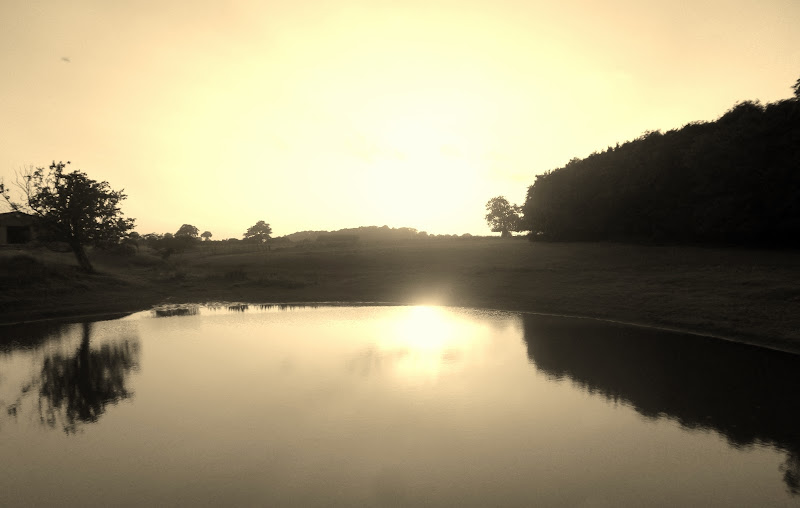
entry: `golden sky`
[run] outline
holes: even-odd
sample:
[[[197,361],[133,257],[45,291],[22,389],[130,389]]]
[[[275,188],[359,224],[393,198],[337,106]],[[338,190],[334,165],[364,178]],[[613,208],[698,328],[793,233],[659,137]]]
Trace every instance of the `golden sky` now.
[[[490,234],[483,218],[485,201],[500,194],[520,204],[535,175],[654,129],[668,130],[696,120],[713,120],[740,100],[774,101],[792,96],[790,87],[800,75],[800,0],[739,0],[676,2],[635,0],[593,1],[212,1],[4,0],[0,12],[0,174],[8,183],[19,168],[63,160],[129,195],[122,208],[140,233],[176,231],[184,222],[212,232],[215,239],[238,237],[259,219],[270,223],[276,236],[303,230],[329,230],[366,225],[415,228],[433,233]]]

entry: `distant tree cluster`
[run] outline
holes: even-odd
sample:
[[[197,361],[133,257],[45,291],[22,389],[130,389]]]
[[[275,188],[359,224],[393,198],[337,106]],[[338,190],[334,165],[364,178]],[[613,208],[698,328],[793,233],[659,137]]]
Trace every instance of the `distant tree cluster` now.
[[[159,234],[153,233],[149,233],[138,237],[138,244],[143,244],[156,251],[165,259],[174,254],[180,254],[195,247],[200,242],[199,229],[191,224],[183,224],[174,234],[170,233]],[[210,238],[211,232],[205,232],[204,235],[207,233]]]
[[[564,167],[539,175],[529,188],[523,210],[523,229],[531,231],[532,237],[555,240],[604,240],[746,244],[798,244],[800,237],[800,83],[793,86],[797,97],[766,105],[754,102],[739,103],[715,121],[691,123],[678,130],[648,132],[637,139],[582,159],[573,159]]]
[[[394,228],[386,225],[382,226],[363,226],[355,228],[347,228],[334,231],[300,231],[283,237],[294,242],[307,242],[318,241],[329,242],[333,241],[368,242],[392,242],[418,239],[447,238],[457,237],[459,235],[439,235],[429,234],[425,231],[419,231],[415,228],[405,227]]]
[[[212,242],[213,235],[209,230],[199,234],[200,229],[191,224],[183,224],[174,234],[170,233],[159,234],[155,233],[150,233],[140,236],[136,235],[137,244],[142,244],[157,252],[165,259],[175,254],[180,254],[206,243],[217,245],[221,243],[235,243],[241,241],[236,238],[232,238]],[[242,243],[251,243],[262,244],[270,240],[272,232],[270,225],[262,221],[258,221],[255,225],[249,228],[243,235]]]

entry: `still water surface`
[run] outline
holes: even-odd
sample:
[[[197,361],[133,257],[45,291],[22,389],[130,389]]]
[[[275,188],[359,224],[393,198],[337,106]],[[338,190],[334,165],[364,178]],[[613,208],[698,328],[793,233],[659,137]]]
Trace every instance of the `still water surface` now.
[[[461,309],[426,307],[268,307],[235,305],[165,309],[137,314],[118,320],[64,325],[48,324],[0,329],[0,504],[7,506],[200,506],[204,505],[403,506],[791,506],[800,505],[800,364],[796,356],[700,338],[580,320]]]

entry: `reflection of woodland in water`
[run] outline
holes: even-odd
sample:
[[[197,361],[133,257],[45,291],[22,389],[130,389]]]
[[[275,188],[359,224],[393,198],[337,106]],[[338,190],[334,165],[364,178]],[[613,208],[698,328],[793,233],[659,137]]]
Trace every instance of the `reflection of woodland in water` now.
[[[800,390],[800,358],[794,355],[740,344],[726,343],[718,340],[661,331],[640,329],[590,321],[570,320],[527,315],[523,317],[524,335],[529,359],[539,370],[556,379],[567,378],[588,391],[631,406],[646,418],[671,418],[687,429],[710,429],[722,435],[736,448],[758,444],[769,445],[788,453],[782,468],[784,482],[791,494],[800,495],[800,410],[796,397]]]
[[[164,318],[162,317],[193,316],[201,314],[203,309],[208,309],[209,311],[224,310],[231,312],[246,312],[250,310],[268,311],[269,310],[292,310],[318,308],[321,305],[312,303],[308,304],[258,304],[236,303],[208,303],[201,305],[178,305],[164,306],[151,310],[153,317]],[[334,304],[326,304],[326,306],[330,306]]]
[[[80,325],[81,335],[78,349],[72,353],[57,352],[45,355],[40,369],[29,382],[22,386],[20,396],[12,403],[5,406],[5,413],[10,417],[17,417],[25,406],[25,401],[36,394],[38,399],[33,405],[41,422],[49,427],[62,429],[68,433],[75,432],[80,424],[96,422],[109,406],[134,395],[127,385],[128,375],[138,368],[139,354],[139,343],[137,338],[122,338],[92,347],[92,323],[84,323]],[[56,336],[58,332],[51,325],[41,334],[29,334],[22,343],[32,348]]]

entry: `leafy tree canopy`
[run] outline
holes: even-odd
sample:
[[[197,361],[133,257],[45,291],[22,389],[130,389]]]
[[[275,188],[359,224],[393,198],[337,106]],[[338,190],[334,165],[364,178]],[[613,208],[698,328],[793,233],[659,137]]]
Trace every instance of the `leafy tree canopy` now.
[[[583,159],[574,159],[563,167],[539,175],[529,188],[524,208],[524,228],[532,232],[531,239],[563,241],[618,241],[789,246],[797,246],[800,242],[800,120],[797,98],[766,104],[751,100],[738,103],[714,121],[690,123],[666,132],[648,131],[638,138],[592,154]],[[795,85],[800,92],[800,82]]]
[[[200,236],[205,240],[207,241],[213,236],[211,232],[209,231],[204,231]]]
[[[32,169],[20,174],[16,184],[23,192],[22,202],[14,202],[9,195],[9,188],[0,181],[0,192],[14,210],[29,213],[38,217],[44,231],[52,236],[54,240],[66,242],[72,250],[81,268],[90,273],[95,271],[85,252],[85,246],[105,247],[115,245],[133,229],[134,219],[124,218],[118,204],[127,197],[122,191],[112,191],[107,181],[98,182],[90,178],[82,171],[64,172],[69,162],[53,162],[49,167]]]
[[[186,237],[197,238],[199,233],[198,228],[192,225],[188,224],[183,224],[175,234],[174,237]]]
[[[510,237],[512,231],[517,231],[520,229],[521,221],[520,217],[521,207],[510,204],[506,198],[502,196],[498,196],[489,200],[486,205],[487,214],[485,218],[492,232],[500,232],[502,237]]]
[[[245,240],[249,240],[256,241],[260,243],[266,242],[271,236],[272,232],[270,225],[266,223],[262,220],[259,220],[256,224],[252,226],[245,232],[243,236]]]

